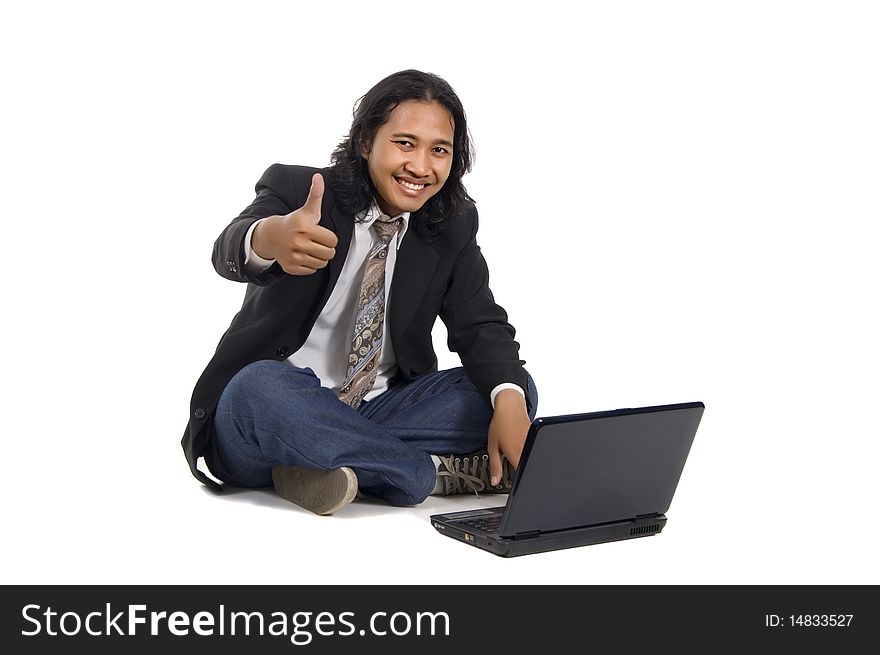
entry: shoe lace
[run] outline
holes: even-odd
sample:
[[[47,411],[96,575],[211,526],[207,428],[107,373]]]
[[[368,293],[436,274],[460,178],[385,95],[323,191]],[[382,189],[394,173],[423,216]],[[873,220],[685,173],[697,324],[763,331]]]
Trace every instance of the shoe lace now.
[[[444,479],[445,495],[473,492],[477,495],[490,487],[489,458],[487,453],[470,456],[459,456],[451,455],[447,457],[439,456],[446,470],[438,471],[438,476]],[[509,468],[506,464],[502,469],[501,486],[508,487],[512,484],[509,473]]]

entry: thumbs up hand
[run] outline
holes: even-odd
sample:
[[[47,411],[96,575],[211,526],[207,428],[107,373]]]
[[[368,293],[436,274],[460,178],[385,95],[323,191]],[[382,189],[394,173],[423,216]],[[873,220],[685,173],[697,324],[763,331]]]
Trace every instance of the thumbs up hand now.
[[[255,253],[265,259],[275,259],[286,273],[293,275],[310,275],[323,268],[335,255],[335,250],[338,240],[333,232],[319,225],[321,206],[324,190],[324,180],[317,172],[313,177],[307,200],[302,207],[286,215],[271,216],[261,222],[253,232],[251,246]]]

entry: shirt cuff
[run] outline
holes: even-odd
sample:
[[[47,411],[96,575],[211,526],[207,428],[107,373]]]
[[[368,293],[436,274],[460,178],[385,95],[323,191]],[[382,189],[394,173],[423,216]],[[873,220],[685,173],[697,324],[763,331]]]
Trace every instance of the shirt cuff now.
[[[273,264],[275,260],[268,260],[261,257],[254,252],[251,245],[253,233],[259,223],[267,219],[263,218],[254,222],[247,231],[244,243],[245,258],[244,263],[247,268],[252,272],[258,273],[263,271]]]
[[[503,390],[508,389],[512,389],[518,391],[523,397],[525,400],[525,393],[523,389],[518,385],[511,383],[502,383],[497,386],[491,391],[490,396],[490,400],[493,410],[495,409],[495,399],[498,393]]]

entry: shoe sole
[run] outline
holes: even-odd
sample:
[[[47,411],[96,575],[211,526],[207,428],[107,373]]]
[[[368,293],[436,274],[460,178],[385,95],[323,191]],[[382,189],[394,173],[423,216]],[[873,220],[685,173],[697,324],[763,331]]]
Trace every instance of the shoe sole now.
[[[273,485],[277,494],[284,499],[318,515],[329,515],[337,512],[353,500],[358,490],[357,476],[348,466],[326,471],[296,467],[276,466],[272,470]]]

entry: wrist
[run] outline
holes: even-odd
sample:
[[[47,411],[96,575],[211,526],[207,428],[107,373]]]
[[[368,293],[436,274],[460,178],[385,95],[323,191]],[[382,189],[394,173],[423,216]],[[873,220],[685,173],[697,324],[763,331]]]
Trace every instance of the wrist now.
[[[272,216],[258,222],[251,237],[251,250],[259,257],[266,260],[273,260],[275,257],[271,247],[271,241],[270,232],[278,216]]]
[[[495,396],[494,403],[495,412],[500,411],[507,412],[520,410],[526,414],[526,403],[523,394],[516,390],[512,389],[503,389]]]

